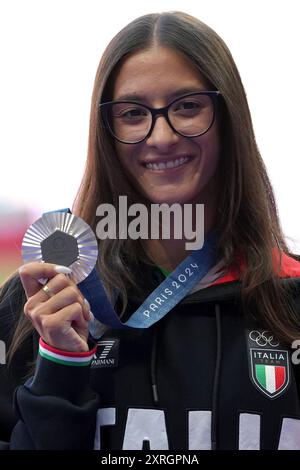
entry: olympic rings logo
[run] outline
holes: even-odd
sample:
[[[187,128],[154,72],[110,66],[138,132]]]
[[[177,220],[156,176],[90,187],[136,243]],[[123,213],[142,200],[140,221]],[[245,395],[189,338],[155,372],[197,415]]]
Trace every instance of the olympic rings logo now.
[[[272,347],[276,347],[280,344],[269,331],[265,330],[266,331],[261,332],[257,330],[252,330],[249,334],[249,338],[258,345],[258,346],[263,347],[268,345]]]

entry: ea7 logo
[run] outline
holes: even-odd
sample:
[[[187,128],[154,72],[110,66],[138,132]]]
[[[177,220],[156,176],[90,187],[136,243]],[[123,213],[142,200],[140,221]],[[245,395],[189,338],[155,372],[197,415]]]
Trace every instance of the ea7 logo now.
[[[107,338],[104,340],[102,340],[97,343],[97,350],[92,361],[91,368],[107,367],[117,367],[118,363],[119,339]]]

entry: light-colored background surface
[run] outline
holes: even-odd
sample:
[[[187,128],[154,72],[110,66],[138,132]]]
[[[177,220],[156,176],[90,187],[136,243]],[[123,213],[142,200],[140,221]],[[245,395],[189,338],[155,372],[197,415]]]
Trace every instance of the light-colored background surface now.
[[[270,175],[274,187],[283,228],[292,248],[300,254],[299,187],[300,153],[299,149],[300,69],[299,63],[300,19],[298,0],[242,0],[172,0],[154,0],[147,2],[129,0],[104,2],[100,0],[0,0],[0,55],[1,59],[0,90],[0,154],[1,158],[0,191],[0,230],[8,237],[20,227],[20,232],[45,211],[72,205],[84,167],[87,145],[90,100],[96,69],[101,55],[108,42],[120,29],[137,16],[156,11],[181,10],[196,16],[216,30],[228,45],[238,66],[248,97],[258,144]],[[7,245],[0,246],[0,273],[10,271],[12,266],[19,263],[19,244],[15,241],[16,259],[1,264],[1,253],[7,252]]]

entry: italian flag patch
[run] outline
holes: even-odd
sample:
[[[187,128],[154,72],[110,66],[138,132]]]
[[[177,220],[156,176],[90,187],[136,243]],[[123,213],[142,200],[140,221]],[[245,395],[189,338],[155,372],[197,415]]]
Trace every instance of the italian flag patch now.
[[[279,397],[286,392],[290,384],[290,351],[284,347],[271,331],[256,328],[246,329],[248,365],[250,377],[251,381],[255,388],[267,398],[272,399]]]
[[[265,390],[272,394],[279,390],[283,386],[285,382],[286,374],[286,368],[283,366],[264,365],[260,364],[255,365],[256,372],[256,376],[259,383]]]
[[[289,366],[289,358],[288,351],[275,349],[259,349],[255,348],[250,350],[251,362],[251,375],[252,381],[256,387],[261,392],[270,398],[275,398],[282,394],[286,389],[289,384],[290,379]]]

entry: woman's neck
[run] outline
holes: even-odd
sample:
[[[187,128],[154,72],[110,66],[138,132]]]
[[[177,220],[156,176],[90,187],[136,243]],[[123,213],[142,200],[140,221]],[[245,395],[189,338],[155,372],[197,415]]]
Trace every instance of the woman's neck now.
[[[191,243],[192,240],[183,235],[187,232],[182,229],[182,238],[178,239],[174,237],[174,227],[170,227],[170,238],[166,239],[161,238],[159,239],[153,239],[145,240],[145,247],[147,254],[155,264],[168,271],[172,271],[190,254],[191,249],[187,250],[187,243]],[[205,224],[200,227],[197,227],[197,222],[203,224],[202,220],[199,221],[195,216],[196,212],[196,203],[193,207],[193,232],[197,231],[198,235],[201,230],[204,239],[214,226],[215,224],[215,204],[211,199],[208,204],[205,204],[204,210],[205,220]]]

